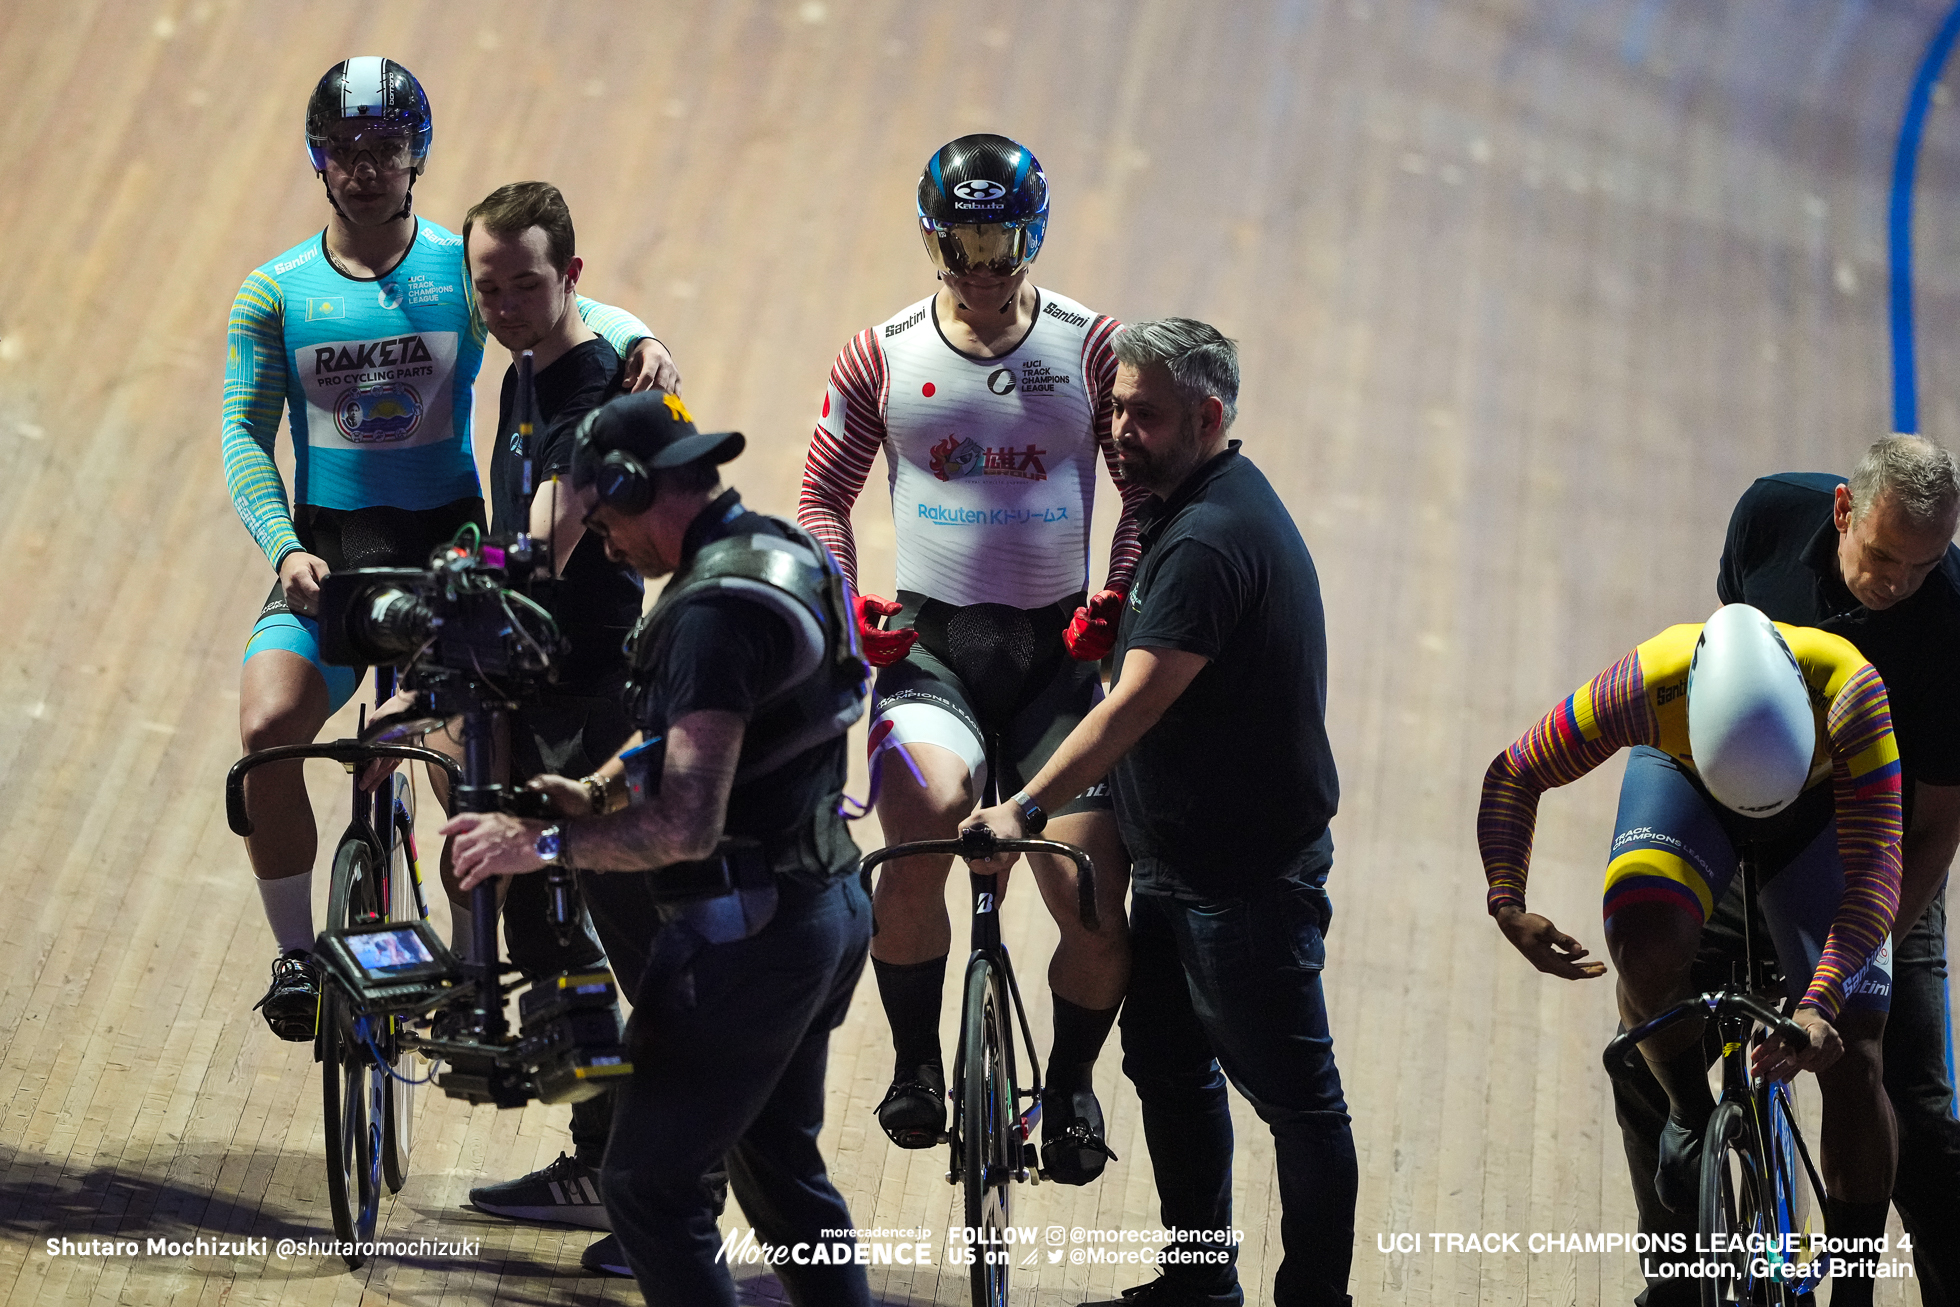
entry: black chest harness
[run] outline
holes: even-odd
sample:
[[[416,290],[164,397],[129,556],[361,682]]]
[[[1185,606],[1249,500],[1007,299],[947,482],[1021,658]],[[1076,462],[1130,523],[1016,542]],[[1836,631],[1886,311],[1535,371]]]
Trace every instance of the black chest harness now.
[[[670,581],[653,609],[638,621],[626,643],[633,676],[626,688],[626,708],[636,722],[648,724],[652,678],[670,655],[675,615],[690,601],[709,596],[742,598],[781,618],[792,634],[792,652],[778,684],[757,706],[745,732],[734,783],[739,786],[773,772],[803,752],[844,734],[863,714],[870,673],[859,648],[844,577],[826,549],[798,528],[770,519],[788,538],[762,533],[722,538],[705,546]],[[657,789],[657,774],[643,778],[653,784],[635,788]]]
[[[654,608],[638,621],[626,643],[633,676],[626,688],[625,707],[642,728],[665,730],[648,699],[658,670],[671,655],[675,615],[688,603],[709,596],[740,598],[780,617],[791,632],[792,651],[778,684],[758,705],[746,728],[734,778],[736,787],[763,779],[807,751],[840,737],[863,715],[870,677],[851,614],[847,582],[827,550],[800,529],[769,518],[781,536],[764,533],[726,537],[706,545],[670,581]],[[700,862],[661,869],[655,894],[669,927],[658,934],[646,981],[649,999],[670,983],[678,984],[665,1001],[693,1005],[687,962],[699,946],[751,938],[773,919],[778,901],[777,875],[796,875],[836,860],[825,856],[838,841],[850,844],[841,813],[825,810],[804,814],[796,828],[782,832],[725,835],[714,856]],[[640,804],[658,792],[665,747],[651,740],[624,755],[631,802]]]

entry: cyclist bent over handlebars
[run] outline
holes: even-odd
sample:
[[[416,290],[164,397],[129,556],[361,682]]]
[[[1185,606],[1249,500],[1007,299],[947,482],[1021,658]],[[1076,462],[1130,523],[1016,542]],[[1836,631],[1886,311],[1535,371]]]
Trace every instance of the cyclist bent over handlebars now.
[[[1631,748],[1605,883],[1604,916],[1623,1022],[1630,1028],[1689,995],[1689,976],[1702,926],[1736,871],[1739,846],[1754,846],[1763,882],[1760,897],[1809,1047],[1793,1050],[1768,1041],[1754,1051],[1757,1074],[1789,1078],[1801,1069],[1817,1072],[1824,1101],[1822,1159],[1833,1239],[1881,1235],[1896,1161],[1896,1127],[1881,1081],[1880,1041],[1890,996],[1888,935],[1898,903],[1901,820],[1898,755],[1883,681],[1850,643],[1822,630],[1773,624],[1756,609],[1738,603],[1718,610],[1705,625],[1671,626],[1579,689],[1494,760],[1485,778],[1478,830],[1492,914],[1511,943],[1542,971],[1575,980],[1604,974],[1577,941],[1525,907],[1524,888],[1539,794],[1577,779],[1623,748]],[[1642,1052],[1671,1101],[1655,1184],[1662,1202],[1679,1212],[1693,1208],[1703,1133],[1713,1107],[1698,1023],[1684,1023],[1643,1043]],[[1870,1280],[1838,1279],[1833,1305],[1870,1302]]]

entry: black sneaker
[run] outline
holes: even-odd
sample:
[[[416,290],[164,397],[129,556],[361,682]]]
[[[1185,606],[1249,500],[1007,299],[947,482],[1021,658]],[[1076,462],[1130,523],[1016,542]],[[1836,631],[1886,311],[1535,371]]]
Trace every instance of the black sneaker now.
[[[280,1039],[295,1042],[311,1041],[315,1035],[319,1002],[319,983],[316,970],[309,953],[302,949],[288,949],[272,963],[270,987],[254,1008],[262,1011],[270,1030]]]
[[[1161,1275],[1156,1280],[1122,1291],[1118,1298],[1083,1303],[1082,1307],[1242,1307],[1244,1295],[1236,1281],[1227,1289],[1211,1292],[1186,1286]]]
[[[616,1236],[609,1234],[586,1248],[581,1256],[581,1264],[585,1269],[596,1273],[631,1278],[633,1273],[627,1264]]]
[[[601,1201],[597,1173],[576,1158],[561,1152],[556,1160],[544,1168],[511,1181],[471,1189],[469,1203],[488,1214],[516,1220],[562,1223],[597,1230],[611,1230],[610,1218]]]
[[[1100,1177],[1108,1161],[1120,1160],[1104,1141],[1105,1122],[1092,1087],[1083,1086],[1066,1095],[1046,1091],[1042,1096],[1042,1142],[1041,1155],[1044,1178],[1066,1185],[1084,1185]]]
[[[924,1149],[940,1143],[945,1133],[945,1093],[943,1068],[935,1062],[917,1066],[911,1075],[896,1078],[876,1110],[880,1126],[895,1145],[908,1149]]]
[[[1691,1127],[1670,1114],[1659,1139],[1659,1162],[1655,1178],[1656,1196],[1665,1207],[1678,1214],[1693,1214],[1698,1207],[1701,1160],[1706,1122],[1696,1127]]]

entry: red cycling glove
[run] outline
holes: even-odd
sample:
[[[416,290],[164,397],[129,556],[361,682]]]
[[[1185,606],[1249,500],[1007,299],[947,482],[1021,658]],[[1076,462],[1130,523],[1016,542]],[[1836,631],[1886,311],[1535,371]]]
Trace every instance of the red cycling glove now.
[[[1125,596],[1124,592],[1106,588],[1092,596],[1086,607],[1078,608],[1063,637],[1071,658],[1093,663],[1109,655],[1115,644]]]
[[[896,616],[903,607],[899,602],[884,600],[874,595],[860,595],[853,597],[861,645],[867,662],[876,667],[889,666],[905,658],[917,639],[917,632],[909,628],[882,630],[877,624],[878,618]]]

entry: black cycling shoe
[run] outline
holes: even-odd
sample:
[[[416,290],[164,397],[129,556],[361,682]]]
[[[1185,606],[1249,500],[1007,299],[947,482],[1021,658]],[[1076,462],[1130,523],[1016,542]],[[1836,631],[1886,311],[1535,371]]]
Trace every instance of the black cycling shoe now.
[[[1656,1196],[1663,1205],[1677,1214],[1693,1214],[1698,1208],[1700,1169],[1706,1123],[1692,1127],[1670,1114],[1659,1138],[1659,1162],[1655,1177]]]
[[[876,1110],[880,1126],[895,1145],[907,1149],[923,1149],[939,1144],[945,1135],[945,1094],[943,1068],[937,1063],[924,1063],[915,1068],[910,1076],[901,1075],[896,1078]]]
[[[1042,1133],[1041,1160],[1044,1177],[1060,1184],[1082,1186],[1100,1177],[1107,1162],[1120,1160],[1104,1141],[1104,1119],[1092,1087],[1082,1086],[1066,1096],[1049,1090],[1042,1095]]]
[[[315,1034],[320,993],[317,973],[309,953],[302,949],[288,949],[272,963],[270,987],[254,1008],[262,1011],[270,1030],[280,1039],[293,1042],[311,1041]]]

